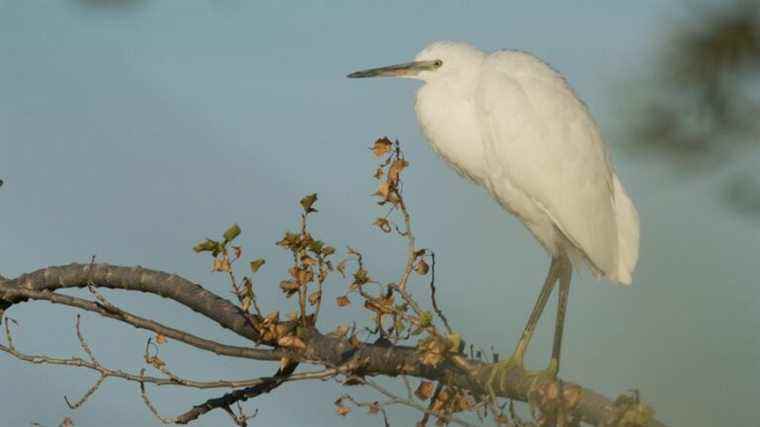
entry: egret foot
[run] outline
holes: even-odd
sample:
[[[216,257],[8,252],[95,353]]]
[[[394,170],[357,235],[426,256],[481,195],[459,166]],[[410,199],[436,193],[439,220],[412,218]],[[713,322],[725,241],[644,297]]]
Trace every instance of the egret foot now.
[[[524,367],[523,359],[522,355],[515,353],[508,359],[495,363],[491,370],[485,385],[491,399],[495,401],[497,390],[504,390],[510,375],[514,370],[521,371],[530,381],[532,387],[538,384],[555,381],[558,374],[559,364],[558,360],[553,358],[546,369],[534,371],[527,371]]]
[[[503,390],[510,373],[515,370],[521,371],[525,371],[523,363],[523,357],[515,353],[508,359],[497,362],[492,368],[485,385],[486,390],[487,390],[492,401],[496,402],[496,390]]]
[[[551,382],[556,381],[558,373],[559,367],[559,363],[557,359],[552,358],[547,368],[543,370],[535,371],[528,371],[527,375],[531,380],[532,386],[546,382]]]

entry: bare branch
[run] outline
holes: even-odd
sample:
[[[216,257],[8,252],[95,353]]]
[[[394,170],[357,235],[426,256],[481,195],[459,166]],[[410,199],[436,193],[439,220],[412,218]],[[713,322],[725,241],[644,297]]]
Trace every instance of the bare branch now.
[[[210,340],[198,337],[190,333],[166,326],[154,321],[137,316],[109,304],[98,303],[76,297],[45,291],[38,291],[12,286],[7,289],[0,289],[0,295],[8,299],[43,300],[58,304],[65,305],[97,313],[105,317],[120,321],[141,329],[149,330],[200,349],[212,352],[219,355],[253,359],[275,361],[289,354],[280,350],[268,350],[226,345]]]
[[[251,358],[265,360],[278,360],[284,356],[326,366],[340,366],[350,357],[359,357],[367,361],[362,370],[368,375],[407,375],[437,381],[469,389],[475,388],[472,375],[464,372],[447,360],[435,367],[420,364],[417,348],[400,345],[376,345],[369,343],[352,344],[349,340],[329,335],[323,335],[314,328],[304,330],[303,338],[306,348],[298,353],[275,350],[270,351],[226,346],[220,348],[221,354],[237,355],[252,351]],[[0,301],[12,301],[16,303],[29,299],[45,300],[83,309],[121,320],[121,316],[110,312],[97,303],[46,291],[39,291],[31,289],[61,288],[68,284],[87,282],[77,275],[87,266],[73,264],[68,266],[43,269],[0,284]],[[584,422],[594,425],[602,425],[614,417],[615,403],[592,390],[584,388],[576,410]],[[515,369],[504,383],[504,387],[494,391],[498,396],[526,402],[532,383],[525,373]],[[244,313],[229,302],[224,302],[220,313],[208,313],[210,319],[229,325],[233,330],[240,329],[242,335],[258,337],[258,333],[247,330]],[[142,328],[154,331],[181,341],[190,343],[201,338],[187,339],[186,333],[165,327],[135,316]],[[103,281],[109,281],[108,277],[124,277],[136,271],[132,268],[98,264],[96,270]],[[18,357],[8,347],[0,346],[1,350],[32,363],[46,363],[77,366],[88,363],[80,359],[68,364],[59,359],[43,358],[38,356]],[[462,357],[480,378],[486,378],[492,364]],[[142,285],[130,285],[120,280],[108,282],[112,288],[137,290],[146,288]],[[172,283],[192,283],[181,278],[163,273],[153,272],[148,277],[155,279],[173,277]],[[200,292],[194,304],[215,304],[216,296],[204,301],[207,294]],[[159,385],[177,385],[173,381],[157,377],[152,383]],[[164,290],[154,289],[145,291],[161,295],[167,294]],[[659,421],[651,420],[649,425],[653,427],[664,426]],[[95,280],[96,286],[102,286],[101,281]],[[133,376],[130,380],[138,380],[140,376]],[[39,278],[42,282],[36,282],[31,278]],[[203,344],[208,348],[215,345]],[[20,289],[20,283],[26,284]]]
[[[21,290],[36,291],[54,291],[64,288],[82,288],[90,285],[100,288],[118,289],[143,292],[171,299],[215,321],[221,326],[254,341],[259,341],[259,332],[246,321],[247,315],[240,307],[197,284],[173,274],[137,267],[119,267],[101,263],[95,264],[74,264],[64,266],[50,267],[22,275],[15,279],[0,283],[0,300],[7,304],[14,304],[25,301],[34,294],[25,295]]]

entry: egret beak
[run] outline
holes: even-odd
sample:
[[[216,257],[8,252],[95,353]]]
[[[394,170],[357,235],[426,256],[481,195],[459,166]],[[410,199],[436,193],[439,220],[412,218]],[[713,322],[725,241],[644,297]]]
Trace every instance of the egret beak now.
[[[383,77],[401,77],[414,76],[418,74],[422,71],[431,71],[439,68],[442,64],[442,62],[438,60],[432,60],[428,61],[418,61],[394,65],[370,69],[357,71],[347,75],[348,78],[360,78]]]

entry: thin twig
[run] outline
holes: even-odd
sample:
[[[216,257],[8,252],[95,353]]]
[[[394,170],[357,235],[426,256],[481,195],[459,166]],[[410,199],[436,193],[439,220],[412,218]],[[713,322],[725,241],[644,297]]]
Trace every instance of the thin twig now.
[[[409,407],[425,413],[429,413],[434,416],[439,417],[455,424],[466,427],[476,427],[474,425],[454,416],[433,411],[411,399],[405,399],[398,396],[371,380],[365,379],[364,383],[387,397],[391,399],[392,403]]]
[[[446,329],[449,334],[453,334],[453,331],[449,324],[447,319],[438,305],[436,297],[435,275],[436,273],[436,262],[435,253],[431,251],[430,253],[431,257],[431,279],[430,283],[431,293],[431,297],[432,305],[435,311],[438,316],[443,322]]]
[[[198,337],[190,333],[169,327],[152,320],[140,317],[114,306],[107,301],[98,293],[104,302],[97,303],[80,298],[46,291],[38,291],[15,287],[6,291],[7,297],[24,297],[39,300],[44,300],[57,304],[65,305],[97,313],[105,317],[121,321],[141,329],[146,329],[203,350],[209,351],[219,355],[262,360],[277,361],[290,353],[280,350],[267,350],[225,345],[214,341]]]

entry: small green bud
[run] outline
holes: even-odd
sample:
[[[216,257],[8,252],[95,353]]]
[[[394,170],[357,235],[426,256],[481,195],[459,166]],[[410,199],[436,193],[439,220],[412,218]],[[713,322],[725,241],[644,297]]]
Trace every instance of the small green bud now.
[[[229,242],[233,240],[241,233],[241,229],[240,228],[237,224],[234,224],[226,230],[223,235],[225,242]]]
[[[213,251],[218,247],[219,243],[215,241],[210,239],[205,239],[207,240],[197,243],[193,248],[193,250],[197,253],[209,251]]]

